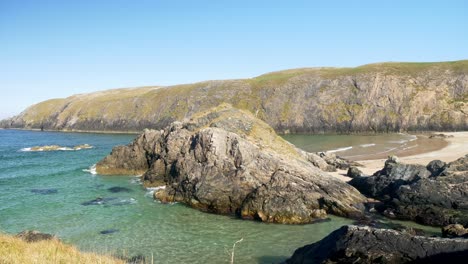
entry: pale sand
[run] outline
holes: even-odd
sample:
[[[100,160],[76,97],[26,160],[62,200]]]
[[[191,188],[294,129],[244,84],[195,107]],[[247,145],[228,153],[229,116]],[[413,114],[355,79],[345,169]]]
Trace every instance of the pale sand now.
[[[468,154],[468,131],[463,132],[440,132],[446,135],[453,135],[453,137],[444,139],[450,144],[440,150],[403,157],[399,157],[400,162],[405,163],[427,165],[430,161],[438,159],[446,162],[450,162]],[[366,175],[371,175],[375,172],[383,168],[386,159],[377,159],[375,160],[362,160],[357,162],[364,166],[358,168]],[[329,173],[336,178],[348,182],[351,178],[345,176],[347,172],[346,170],[339,170],[336,172]],[[434,133],[439,134],[439,131]]]

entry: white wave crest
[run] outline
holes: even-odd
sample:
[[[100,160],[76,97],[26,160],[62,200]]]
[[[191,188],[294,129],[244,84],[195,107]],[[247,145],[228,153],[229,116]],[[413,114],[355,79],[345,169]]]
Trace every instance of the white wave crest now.
[[[358,145],[363,148],[371,147],[377,145],[375,143],[372,143],[368,144],[364,144]]]
[[[32,151],[30,147],[28,148],[23,148],[19,151],[27,152]]]
[[[94,164],[87,169],[83,169],[82,171],[87,172],[93,175],[96,175],[97,173],[96,168],[96,164]]]
[[[146,188],[147,192],[146,192],[145,196],[150,196],[152,197],[156,191],[160,190],[164,190],[166,187],[164,184],[163,186],[151,187]]]
[[[351,146],[347,147],[345,147],[332,150],[327,151],[325,152],[331,153],[340,152],[348,150],[354,148]]]

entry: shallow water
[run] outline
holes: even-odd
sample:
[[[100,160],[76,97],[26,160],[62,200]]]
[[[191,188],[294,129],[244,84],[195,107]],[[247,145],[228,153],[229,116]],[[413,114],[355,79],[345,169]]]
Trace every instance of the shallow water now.
[[[55,234],[65,241],[76,245],[84,250],[128,256],[143,255],[149,257],[153,256],[155,263],[229,263],[229,252],[234,242],[243,237],[244,241],[236,245],[236,263],[276,263],[290,256],[296,248],[319,240],[340,226],[352,223],[351,220],[331,216],[331,221],[307,225],[279,225],[240,220],[231,217],[203,213],[179,204],[166,205],[155,202],[149,192],[141,187],[137,178],[126,176],[104,176],[94,175],[89,172],[89,167],[108,154],[113,146],[130,142],[136,135],[121,135],[0,130],[0,230],[10,233],[16,233],[26,229],[33,229],[48,233]],[[73,146],[86,143],[91,145],[95,148],[75,151],[27,152],[20,149],[40,145]]]

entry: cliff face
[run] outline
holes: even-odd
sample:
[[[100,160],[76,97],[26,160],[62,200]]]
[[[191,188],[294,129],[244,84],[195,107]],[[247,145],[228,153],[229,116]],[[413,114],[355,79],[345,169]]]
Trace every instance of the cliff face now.
[[[210,81],[192,84],[166,87],[147,87],[131,89],[120,89],[73,96],[63,99],[54,99],[31,106],[19,115],[2,123],[2,127],[63,130],[134,131],[140,131],[145,128],[162,128],[174,121],[189,118],[195,113],[206,110],[223,102],[229,103],[238,108],[248,110],[280,132],[379,132],[409,130],[468,130],[468,61],[437,63],[387,63],[366,65],[355,68],[323,68],[290,70],[266,74],[255,78],[242,80]]]

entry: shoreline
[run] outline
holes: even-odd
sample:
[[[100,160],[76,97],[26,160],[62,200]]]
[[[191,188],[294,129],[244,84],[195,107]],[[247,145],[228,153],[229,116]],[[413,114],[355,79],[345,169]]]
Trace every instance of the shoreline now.
[[[445,162],[450,162],[455,160],[468,154],[468,131],[464,131],[462,132],[433,132],[433,134],[437,134],[441,133],[451,137],[445,138],[442,140],[446,142],[445,146],[428,150],[423,147],[413,149],[413,150],[401,155],[397,155],[401,163],[426,165],[433,160],[441,160]],[[355,160],[359,163],[364,166],[358,168],[366,175],[371,175],[377,171],[382,169],[387,158],[382,158],[380,157],[376,159],[369,159]],[[346,176],[347,170],[339,170],[335,172],[329,172],[330,175],[343,181],[347,182],[351,180],[351,178]],[[425,140],[434,140],[427,138],[428,135],[418,135],[418,137],[426,137]],[[443,141],[439,139],[433,139],[436,140]]]

